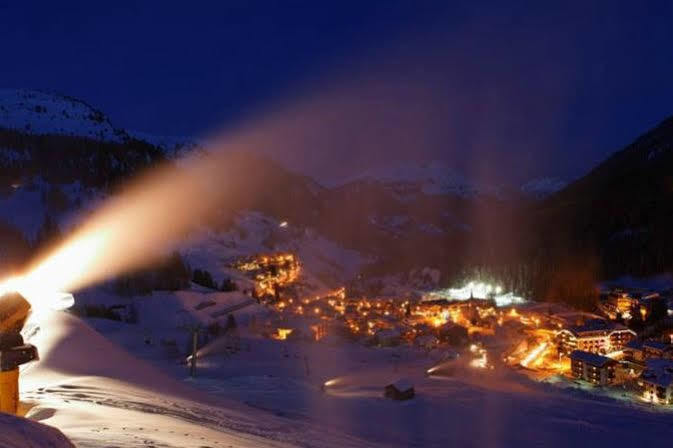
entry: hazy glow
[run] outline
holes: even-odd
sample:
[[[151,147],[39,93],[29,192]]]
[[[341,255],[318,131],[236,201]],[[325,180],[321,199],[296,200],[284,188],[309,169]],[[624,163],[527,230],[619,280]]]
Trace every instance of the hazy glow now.
[[[431,292],[428,297],[431,299],[442,299],[463,301],[472,298],[482,299],[493,298],[497,307],[510,306],[516,304],[521,304],[525,302],[524,298],[514,295],[512,292],[504,293],[501,286],[472,281],[462,287],[456,288],[449,288]]]
[[[49,309],[58,310],[63,310],[71,307],[74,303],[74,298],[72,294],[57,291],[49,288],[48,284],[44,285],[33,281],[32,277],[13,277],[4,281],[0,286],[0,296],[12,292],[18,292],[28,300],[31,304],[33,311],[38,313]]]
[[[108,200],[79,226],[64,243],[49,253],[43,255],[22,275],[5,281],[0,287],[4,291],[18,291],[31,302],[33,309],[51,308],[56,304],[63,305],[68,302],[57,291],[75,291],[118,275],[143,267],[164,255],[176,245],[194,226],[216,210],[222,202],[224,186],[222,182],[225,170],[221,165],[226,164],[224,156],[197,156],[181,160],[180,168],[164,165],[138,179],[118,194]]]

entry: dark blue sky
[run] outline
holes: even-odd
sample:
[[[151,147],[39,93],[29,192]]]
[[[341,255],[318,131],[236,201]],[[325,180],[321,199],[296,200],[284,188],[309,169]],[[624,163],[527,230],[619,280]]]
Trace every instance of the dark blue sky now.
[[[341,107],[347,117],[355,109],[363,112],[357,129],[343,117],[333,120],[331,143],[301,149],[287,160],[308,172],[336,177],[352,174],[352,165],[362,169],[391,161],[442,159],[463,170],[487,175],[506,170],[515,180],[544,175],[576,176],[673,112],[673,2],[665,1],[551,2],[346,1],[88,2],[21,2],[0,0],[0,86],[45,89],[79,97],[106,112],[117,126],[166,135],[196,135],[254,117],[279,101],[290,105],[296,95],[302,104],[315,96],[320,107],[297,108],[316,116]],[[354,162],[330,171],[345,155]],[[341,97],[358,99],[343,107]],[[372,143],[378,135],[389,135],[378,144]],[[351,135],[360,132],[369,134],[359,139]]]

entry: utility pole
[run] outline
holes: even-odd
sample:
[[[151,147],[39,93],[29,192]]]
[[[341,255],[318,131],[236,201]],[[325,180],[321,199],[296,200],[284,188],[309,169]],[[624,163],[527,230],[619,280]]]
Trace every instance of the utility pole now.
[[[190,364],[190,377],[194,377],[196,372],[197,347],[198,343],[198,336],[199,328],[191,328],[192,336],[192,346]]]
[[[190,377],[194,377],[196,373],[196,369],[198,346],[198,337],[200,332],[205,331],[201,323],[190,316],[186,314],[183,317],[182,324],[178,327],[188,332],[191,338],[191,342],[188,346],[188,350],[192,353],[188,359],[189,367],[189,373]]]

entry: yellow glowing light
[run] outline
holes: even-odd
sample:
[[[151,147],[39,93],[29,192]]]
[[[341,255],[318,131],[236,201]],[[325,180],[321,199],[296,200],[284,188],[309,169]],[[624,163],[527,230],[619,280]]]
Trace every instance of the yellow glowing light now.
[[[293,332],[293,329],[283,328],[279,328],[277,329],[277,333],[274,337],[275,339],[282,340],[286,340],[289,335]]]
[[[469,363],[470,367],[483,369],[484,368],[488,367],[487,355],[486,351],[482,349],[480,352],[481,357],[472,359]]]
[[[434,318],[433,318],[431,322],[434,327],[439,327],[445,323],[445,322],[442,318],[438,317]]]
[[[522,360],[520,364],[524,367],[528,367],[530,363],[541,355],[543,351],[547,348],[547,342],[545,342],[537,346]]]

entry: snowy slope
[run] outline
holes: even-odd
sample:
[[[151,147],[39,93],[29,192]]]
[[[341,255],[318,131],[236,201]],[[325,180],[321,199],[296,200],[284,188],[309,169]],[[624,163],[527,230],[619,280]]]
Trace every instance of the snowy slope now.
[[[171,378],[155,367],[131,355],[78,319],[63,313],[53,313],[40,323],[40,329],[30,341],[40,348],[42,359],[28,367],[22,377],[22,400],[34,404],[26,417],[58,427],[80,447],[118,447],[159,446],[167,448],[240,447],[353,447],[376,446],[338,432],[329,433],[319,426],[306,422],[289,420],[222,397],[217,397],[195,390],[189,383]]]
[[[212,356],[201,361],[197,380],[184,382],[184,368],[155,357],[150,364],[133,356],[148,351],[143,344],[128,343],[132,339],[140,339],[143,330],[137,326],[93,320],[102,335],[77,318],[59,313],[42,322],[42,330],[31,341],[40,347],[43,359],[25,371],[22,399],[34,404],[27,417],[58,427],[80,447],[122,447],[151,446],[196,448],[221,446],[254,447],[369,447],[510,446],[523,447],[610,446],[623,445],[658,446],[671,438],[670,413],[620,401],[618,391],[611,399],[572,388],[565,389],[533,382],[508,369],[485,370],[457,369],[451,377],[426,377],[425,370],[436,362],[434,355],[409,348],[373,349],[351,344],[291,343],[245,338],[250,348],[230,357]],[[417,392],[412,401],[398,403],[382,398],[383,386],[400,377],[408,378]],[[319,387],[325,380],[334,380],[325,391]],[[118,345],[122,341],[132,354],[120,349]]]
[[[122,143],[132,138],[144,141],[160,148],[170,157],[178,157],[194,150],[199,150],[204,143],[191,137],[169,136],[157,136],[149,133],[115,128],[105,114],[81,100],[67,96],[34,90],[20,89],[0,89],[0,128],[12,129],[32,134],[50,134],[83,137],[109,142]],[[19,160],[26,155],[19,152],[12,152],[10,148],[5,148],[0,155],[0,160],[9,158]],[[4,160],[5,164],[12,160]]]
[[[292,252],[297,254],[302,265],[302,281],[311,290],[316,293],[341,286],[354,277],[369,259],[361,253],[344,248],[309,229],[297,228],[290,222],[281,227],[281,222],[257,212],[246,212],[239,215],[231,229],[218,232],[208,231],[196,234],[182,245],[180,250],[192,268],[207,268],[218,283],[226,276],[235,278],[241,274],[229,268],[229,264],[239,258],[261,253],[278,252]]]
[[[31,90],[13,89],[0,89],[0,127],[10,128],[35,134],[56,134],[74,136],[80,136],[112,142],[121,142],[128,137],[125,132],[115,129],[104,114],[82,101],[70,97]]]
[[[74,445],[57,429],[37,422],[20,418],[7,414],[0,414],[0,448],[74,448]]]

